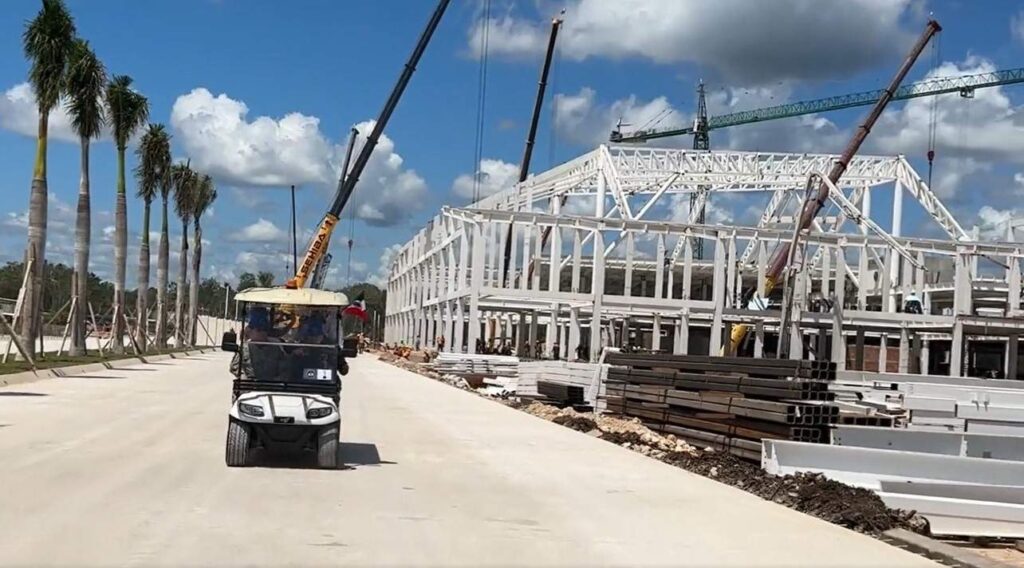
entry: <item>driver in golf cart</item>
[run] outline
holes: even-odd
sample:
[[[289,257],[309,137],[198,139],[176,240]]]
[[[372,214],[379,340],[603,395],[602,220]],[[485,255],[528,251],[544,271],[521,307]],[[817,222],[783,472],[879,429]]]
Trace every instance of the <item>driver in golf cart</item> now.
[[[251,380],[302,380],[304,372],[309,369],[321,369],[335,367],[334,352],[325,348],[336,344],[337,340],[334,333],[329,332],[334,326],[325,325],[325,320],[331,320],[329,311],[313,309],[297,315],[297,326],[293,318],[284,318],[272,324],[271,312],[263,306],[253,306],[249,312],[248,324],[243,332],[244,339],[240,352],[235,353],[230,366],[231,373],[237,376],[240,372]],[[339,375],[347,375],[349,370],[345,357],[338,357],[336,363]]]

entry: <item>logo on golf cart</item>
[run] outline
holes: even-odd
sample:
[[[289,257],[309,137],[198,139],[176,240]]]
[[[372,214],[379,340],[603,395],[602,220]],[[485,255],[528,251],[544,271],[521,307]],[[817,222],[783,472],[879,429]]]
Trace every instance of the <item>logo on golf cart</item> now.
[[[331,381],[333,377],[330,369],[321,369],[309,368],[304,370],[304,374],[303,376],[305,380],[315,381]]]

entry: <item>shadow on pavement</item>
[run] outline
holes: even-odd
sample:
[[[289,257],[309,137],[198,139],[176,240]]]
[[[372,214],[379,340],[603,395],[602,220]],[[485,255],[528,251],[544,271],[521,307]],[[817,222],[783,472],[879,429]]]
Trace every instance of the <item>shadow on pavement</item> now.
[[[122,380],[126,378],[126,377],[107,375],[101,375],[88,374],[84,375],[70,375],[61,378],[68,379],[113,379]]]
[[[0,397],[39,397],[50,396],[43,393],[21,392],[16,392],[0,391]]]
[[[252,467],[259,467],[275,469],[319,469],[316,464],[315,453],[310,451],[278,451],[270,452],[260,448],[254,450],[251,459]],[[395,465],[396,462],[381,460],[377,446],[372,443],[354,443],[340,442],[339,446],[337,470],[351,470],[361,466]]]

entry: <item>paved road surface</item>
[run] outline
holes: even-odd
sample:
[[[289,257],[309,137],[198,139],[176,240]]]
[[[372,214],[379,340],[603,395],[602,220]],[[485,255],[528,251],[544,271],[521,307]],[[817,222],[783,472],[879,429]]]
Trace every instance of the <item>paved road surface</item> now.
[[[49,380],[0,389],[0,563],[23,565],[367,565],[541,565],[924,566],[924,559],[603,442],[362,356],[354,365],[344,390],[343,454],[351,469],[336,471],[307,470],[296,460],[275,460],[269,468],[227,469],[222,459],[229,394],[226,355],[210,354],[188,361],[173,361],[75,378]]]

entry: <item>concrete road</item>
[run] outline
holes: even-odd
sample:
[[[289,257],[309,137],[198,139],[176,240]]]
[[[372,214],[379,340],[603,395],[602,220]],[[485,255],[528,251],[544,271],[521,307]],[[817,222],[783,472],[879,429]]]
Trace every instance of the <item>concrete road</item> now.
[[[210,354],[187,361],[172,361],[74,378],[54,379],[0,389],[0,563],[10,565],[478,565],[905,566],[932,565],[922,558],[595,439],[365,357],[356,361],[344,387],[343,456],[351,468],[337,471],[308,470],[301,460],[272,460],[266,467],[227,469],[223,453],[230,385],[225,354]]]

